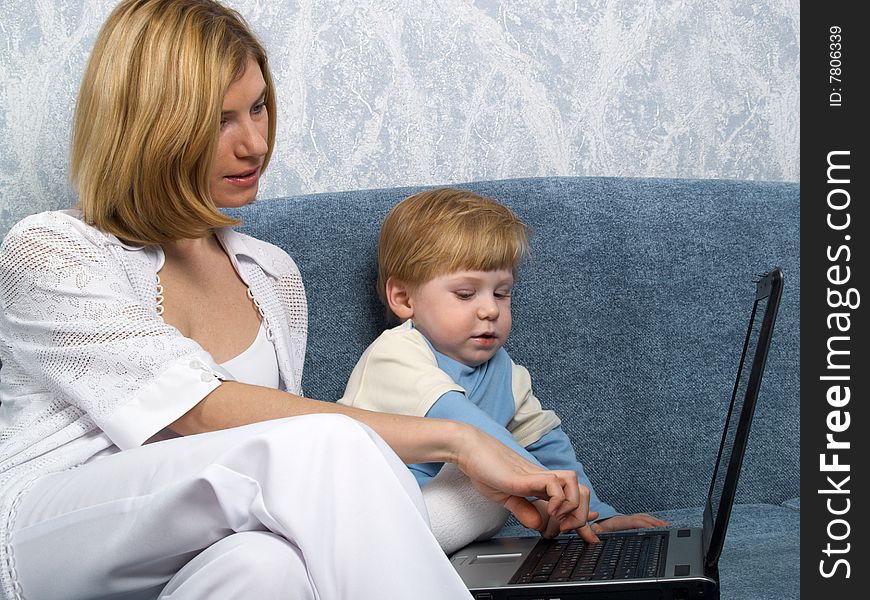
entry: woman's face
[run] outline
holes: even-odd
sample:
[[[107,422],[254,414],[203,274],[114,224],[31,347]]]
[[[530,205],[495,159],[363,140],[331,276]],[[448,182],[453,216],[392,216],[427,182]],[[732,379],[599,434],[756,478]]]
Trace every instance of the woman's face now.
[[[251,202],[256,198],[262,165],[268,149],[268,133],[269,117],[265,103],[266,84],[259,66],[255,60],[249,59],[242,75],[229,86],[223,100],[218,146],[210,178],[210,190],[213,203],[220,208],[240,207]]]

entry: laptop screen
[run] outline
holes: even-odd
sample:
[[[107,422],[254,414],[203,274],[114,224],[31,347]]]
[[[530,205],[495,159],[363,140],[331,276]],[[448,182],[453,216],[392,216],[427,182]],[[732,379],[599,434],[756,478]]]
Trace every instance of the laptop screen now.
[[[715,566],[718,560],[736,491],[737,482],[765,363],[774,321],[778,307],[783,273],[777,268],[763,276],[757,285],[756,294],[731,399],[725,421],[725,425],[704,514],[704,554],[708,566]]]

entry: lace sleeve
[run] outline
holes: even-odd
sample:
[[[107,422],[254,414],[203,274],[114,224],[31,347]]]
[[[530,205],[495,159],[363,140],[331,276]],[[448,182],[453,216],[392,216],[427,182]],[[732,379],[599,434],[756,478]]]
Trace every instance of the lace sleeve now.
[[[69,216],[49,213],[27,219],[12,229],[0,248],[0,333],[12,351],[13,362],[26,381],[22,384],[82,409],[122,448],[137,445],[183,414],[219,384],[213,360],[200,346],[163,322],[156,313],[156,285],[154,269],[144,251],[130,249],[113,242]]]
[[[308,329],[307,305],[304,287],[296,264],[287,256],[287,262],[286,273],[279,278],[276,284],[276,289],[283,311],[284,321],[289,337],[289,349],[292,357],[294,384],[287,387],[287,391],[302,395],[302,372],[305,359]]]

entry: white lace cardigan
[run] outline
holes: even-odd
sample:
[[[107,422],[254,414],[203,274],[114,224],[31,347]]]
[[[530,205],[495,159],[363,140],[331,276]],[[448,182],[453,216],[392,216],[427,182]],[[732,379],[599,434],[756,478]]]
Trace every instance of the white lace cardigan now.
[[[0,596],[18,597],[8,538],[17,500],[30,483],[42,474],[74,467],[113,445],[123,450],[137,446],[178,418],[219,385],[225,373],[198,344],[161,320],[158,272],[164,262],[161,248],[130,246],[83,223],[76,211],[56,211],[30,216],[11,228],[0,248],[0,500]],[[307,303],[298,267],[287,254],[275,246],[225,228],[217,235],[261,314],[277,353],[282,389],[300,394],[307,332]]]

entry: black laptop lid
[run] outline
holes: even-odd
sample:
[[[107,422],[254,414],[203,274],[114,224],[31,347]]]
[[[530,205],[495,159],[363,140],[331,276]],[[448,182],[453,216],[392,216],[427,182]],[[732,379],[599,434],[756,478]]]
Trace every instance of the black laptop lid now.
[[[721,553],[733,503],[745,450],[781,296],[784,275],[778,266],[761,276],[756,286],[756,293],[730,404],[703,517],[703,536],[705,563],[708,568],[716,568]]]

